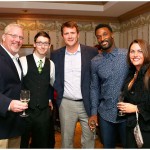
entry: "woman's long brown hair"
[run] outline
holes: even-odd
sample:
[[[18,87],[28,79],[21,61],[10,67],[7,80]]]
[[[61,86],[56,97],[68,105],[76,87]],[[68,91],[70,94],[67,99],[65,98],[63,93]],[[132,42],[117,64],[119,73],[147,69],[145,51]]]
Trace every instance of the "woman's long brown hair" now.
[[[147,90],[149,87],[150,89],[149,85],[150,85],[149,81],[150,83],[150,45],[145,40],[141,39],[136,39],[132,41],[129,47],[129,48],[127,56],[127,60],[130,66],[133,67],[133,65],[131,61],[129,56],[130,52],[130,49],[133,44],[136,43],[140,46],[141,50],[142,50],[144,59],[143,66],[148,66],[148,68],[145,74],[144,79],[144,84]]]

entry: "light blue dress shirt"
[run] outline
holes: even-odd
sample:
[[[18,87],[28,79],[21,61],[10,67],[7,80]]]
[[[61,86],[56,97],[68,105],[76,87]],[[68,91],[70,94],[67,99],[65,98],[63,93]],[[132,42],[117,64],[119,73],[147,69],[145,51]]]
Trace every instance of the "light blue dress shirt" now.
[[[80,44],[76,52],[74,53],[69,53],[66,48],[65,57],[65,67],[64,84],[64,93],[63,97],[68,98],[66,99],[77,100],[82,99],[81,86],[81,51]]]

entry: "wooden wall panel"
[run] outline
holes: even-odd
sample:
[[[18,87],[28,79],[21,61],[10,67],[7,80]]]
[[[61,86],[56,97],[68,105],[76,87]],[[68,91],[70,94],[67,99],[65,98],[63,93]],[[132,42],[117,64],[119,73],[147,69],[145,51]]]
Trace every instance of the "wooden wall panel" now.
[[[114,35],[114,39],[116,47],[120,47],[119,41],[120,39],[120,33],[119,32],[115,32]]]
[[[86,44],[86,38],[85,31],[80,31],[79,42],[82,44]]]
[[[36,30],[30,30],[29,33],[29,38],[28,41],[29,39],[28,43],[30,44],[33,44],[34,42],[34,38],[38,31]]]
[[[49,34],[51,38],[51,44],[53,45],[53,49],[56,49],[56,32],[54,31],[49,31]]]
[[[2,39],[3,30],[0,30],[0,42]]]
[[[145,39],[143,40],[148,41],[148,32],[149,34],[148,29],[148,24],[146,24],[143,26],[143,30],[142,39]]]
[[[150,23],[148,26],[148,41],[150,45]]]
[[[93,40],[94,33],[92,32],[86,32],[86,43],[84,43],[88,46],[94,46],[94,38]]]
[[[61,32],[57,32],[56,35],[57,33],[56,38],[56,49],[57,49],[65,45],[63,39],[61,35]],[[55,50],[55,49],[54,48],[54,50]]]
[[[128,47],[128,38],[127,34],[128,36],[127,31],[125,31],[124,34],[124,43],[123,47],[126,48]]]
[[[119,47],[122,48],[124,47],[124,34],[122,33],[120,33],[120,37],[119,40],[120,38],[119,43]]]
[[[28,30],[24,30],[24,38],[23,42],[25,45],[30,44],[29,41],[29,34]]]
[[[143,35],[142,32],[142,27],[139,27],[138,30],[138,38],[141,39],[142,39]]]
[[[132,31],[132,38],[133,40],[138,38],[138,32],[137,28],[134,28]]]
[[[133,39],[133,34],[131,29],[129,30],[128,30],[127,34],[128,38],[126,39],[128,39],[127,46],[128,47],[132,41]]]

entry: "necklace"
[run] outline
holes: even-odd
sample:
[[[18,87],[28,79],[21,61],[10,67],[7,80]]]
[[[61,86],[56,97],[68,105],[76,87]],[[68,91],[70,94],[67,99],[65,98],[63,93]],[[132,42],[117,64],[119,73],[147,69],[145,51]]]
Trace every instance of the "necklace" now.
[[[134,74],[134,79],[136,79],[138,74],[138,73],[137,69]]]

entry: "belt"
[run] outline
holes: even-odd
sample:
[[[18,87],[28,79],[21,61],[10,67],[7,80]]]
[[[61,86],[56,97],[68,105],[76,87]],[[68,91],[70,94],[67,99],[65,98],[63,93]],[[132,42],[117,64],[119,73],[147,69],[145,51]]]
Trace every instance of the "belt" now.
[[[84,100],[82,99],[78,99],[76,100],[63,97],[67,100],[72,100],[70,101],[80,102]]]
[[[77,99],[79,100],[74,100],[77,101],[83,101],[83,99]]]
[[[70,100],[73,101],[78,102],[83,101],[83,99],[80,99],[76,100]]]

